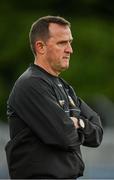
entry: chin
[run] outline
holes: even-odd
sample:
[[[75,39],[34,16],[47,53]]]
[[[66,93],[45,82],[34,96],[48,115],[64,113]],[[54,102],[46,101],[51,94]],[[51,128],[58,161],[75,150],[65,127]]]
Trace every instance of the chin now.
[[[69,67],[69,65],[68,65],[66,66],[65,66],[61,68],[63,71],[68,69]]]

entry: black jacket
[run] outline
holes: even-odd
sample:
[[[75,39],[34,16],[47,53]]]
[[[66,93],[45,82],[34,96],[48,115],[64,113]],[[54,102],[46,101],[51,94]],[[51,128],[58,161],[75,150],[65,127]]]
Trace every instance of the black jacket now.
[[[99,146],[101,142],[103,133],[99,116],[82,100],[76,96],[71,86],[68,85],[65,81],[60,78],[55,77],[49,74],[41,68],[35,65],[31,65],[19,78],[16,82],[9,97],[7,105],[7,113],[9,121],[10,129],[10,134],[11,140],[7,143],[6,148],[6,152],[9,170],[10,177],[13,179],[17,179],[54,178],[59,178],[57,179],[66,178],[75,178],[83,175],[84,168],[84,164],[82,158],[80,149],[80,145],[95,147]],[[84,120],[85,124],[85,129],[76,129],[71,119],[70,118],[71,114],[70,113],[72,108],[68,98],[69,96],[75,105],[74,109],[78,109],[78,113],[73,115],[80,117]]]

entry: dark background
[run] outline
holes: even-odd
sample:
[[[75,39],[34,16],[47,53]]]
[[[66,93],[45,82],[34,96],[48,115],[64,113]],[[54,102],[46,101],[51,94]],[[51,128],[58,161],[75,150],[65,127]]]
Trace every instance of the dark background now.
[[[4,148],[9,139],[9,128],[7,123],[6,110],[6,105],[9,94],[13,86],[15,81],[34,59],[29,46],[29,40],[28,36],[31,24],[41,16],[50,15],[57,15],[62,16],[71,22],[72,28],[71,26],[73,37],[74,37],[73,46],[74,53],[71,57],[69,70],[62,73],[61,76],[73,86],[78,96],[79,96],[89,104],[94,110],[100,114],[104,130],[104,137],[101,145],[98,149],[82,147],[82,152],[86,168],[84,174],[84,178],[91,179],[110,179],[114,178],[114,105],[114,1],[108,0],[43,0],[0,0],[0,179],[5,179],[9,178],[8,173],[6,157]]]

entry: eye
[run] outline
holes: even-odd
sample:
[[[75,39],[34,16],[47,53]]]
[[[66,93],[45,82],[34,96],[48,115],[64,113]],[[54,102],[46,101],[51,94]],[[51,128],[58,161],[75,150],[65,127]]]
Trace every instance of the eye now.
[[[70,44],[71,46],[72,42],[72,39],[70,40],[67,41],[67,40],[57,42],[58,47],[59,46],[63,46],[62,47],[66,46]]]
[[[67,41],[61,41],[57,43],[61,45],[66,45],[67,43]]]

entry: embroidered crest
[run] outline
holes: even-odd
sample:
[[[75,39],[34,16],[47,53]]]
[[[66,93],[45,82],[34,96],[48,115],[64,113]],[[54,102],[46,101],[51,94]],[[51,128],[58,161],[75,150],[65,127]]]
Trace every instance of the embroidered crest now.
[[[69,101],[71,106],[75,106],[75,104],[72,98],[70,98],[72,97],[68,95]]]
[[[65,101],[63,100],[59,100],[59,104],[63,107],[65,103]]]

